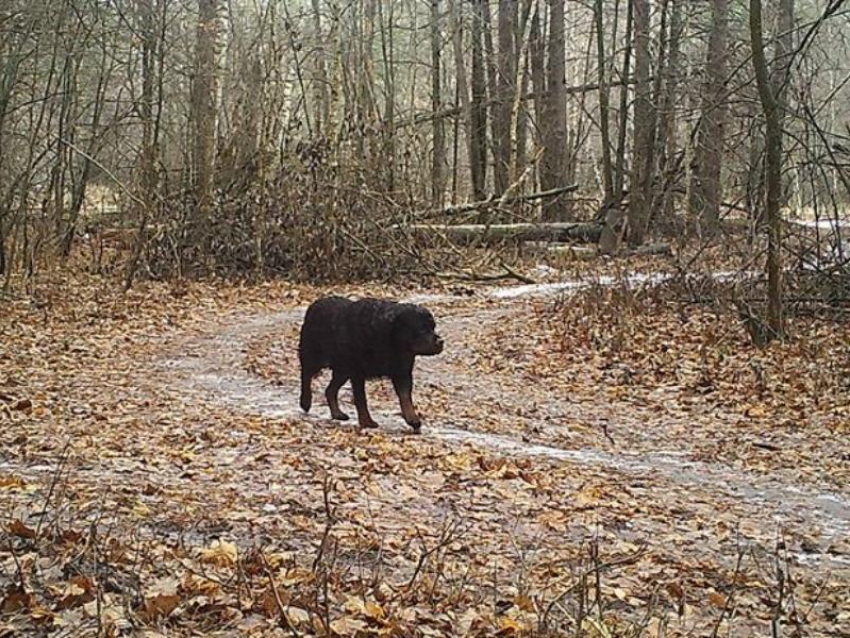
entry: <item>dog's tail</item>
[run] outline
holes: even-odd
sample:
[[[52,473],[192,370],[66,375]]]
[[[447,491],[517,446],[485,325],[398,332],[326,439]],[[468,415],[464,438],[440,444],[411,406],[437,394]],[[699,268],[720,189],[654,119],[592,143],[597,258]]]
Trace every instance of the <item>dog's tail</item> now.
[[[302,367],[301,381],[300,406],[304,412],[309,412],[312,404],[312,387],[311,389],[312,376]]]

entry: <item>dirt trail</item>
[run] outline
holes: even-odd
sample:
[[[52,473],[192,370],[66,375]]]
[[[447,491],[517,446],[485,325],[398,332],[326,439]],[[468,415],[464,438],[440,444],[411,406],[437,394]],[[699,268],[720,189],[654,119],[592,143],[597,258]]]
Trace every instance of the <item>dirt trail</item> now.
[[[422,434],[455,445],[470,445],[506,455],[542,458],[582,466],[594,466],[627,475],[639,487],[649,481],[656,487],[647,491],[650,498],[663,498],[665,493],[685,491],[685,502],[710,503],[715,512],[734,513],[735,519],[753,527],[817,536],[816,546],[811,546],[798,558],[842,571],[850,568],[848,556],[829,553],[829,546],[850,536],[850,495],[796,483],[780,473],[757,475],[722,464],[691,460],[686,451],[659,448],[630,453],[606,450],[601,446],[578,445],[570,447],[538,442],[534,436],[506,436],[461,426],[447,414],[427,420]],[[171,354],[156,364],[187,396],[187,400],[214,402],[234,410],[275,418],[326,421],[323,405],[307,416],[297,407],[297,369],[287,376],[293,380],[277,386],[247,371],[244,358],[249,344],[255,339],[294,330],[303,317],[303,306],[281,312],[259,316],[238,316],[229,318],[210,334],[184,339],[169,349]],[[539,391],[519,382],[510,387],[489,382],[459,370],[458,362],[475,351],[472,327],[497,319],[516,319],[527,308],[523,299],[575,290],[583,285],[577,281],[556,285],[528,286],[493,290],[488,294],[499,301],[487,307],[453,314],[439,323],[449,345],[446,356],[421,360],[418,379],[449,387],[461,402],[497,401],[505,414],[522,414],[528,395]],[[407,430],[396,413],[398,408],[387,397],[372,399],[373,413],[384,428],[407,436]],[[549,414],[571,409],[568,398],[546,395],[544,403]],[[453,298],[430,295],[410,299],[438,305],[451,302],[456,310],[462,303]],[[524,420],[539,420],[537,431],[552,431],[552,422],[539,413]]]

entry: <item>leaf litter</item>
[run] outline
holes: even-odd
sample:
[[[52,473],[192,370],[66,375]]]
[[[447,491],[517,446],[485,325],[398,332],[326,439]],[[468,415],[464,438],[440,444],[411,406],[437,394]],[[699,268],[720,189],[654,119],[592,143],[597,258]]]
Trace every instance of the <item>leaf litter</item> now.
[[[39,305],[23,302],[6,306],[0,356],[0,497],[5,515],[0,540],[0,635],[199,635],[338,635],[342,636],[547,635],[749,635],[768,631],[774,619],[811,635],[847,635],[848,597],[846,393],[839,381],[847,334],[839,327],[814,324],[802,328],[814,337],[806,348],[798,340],[763,352],[750,349],[739,330],[713,341],[722,322],[700,311],[655,306],[616,325],[597,310],[567,297],[498,297],[479,291],[427,291],[449,345],[445,357],[421,362],[415,395],[426,418],[425,436],[407,434],[387,383],[369,387],[383,429],[366,434],[316,415],[306,418],[295,410],[295,337],[304,305],[323,291],[277,283],[253,287],[147,284],[122,297],[96,281],[46,287]],[[743,484],[774,489],[767,501],[726,488]],[[812,495],[834,495],[836,510],[824,512],[808,503]],[[409,296],[409,291],[366,288],[344,292]]]

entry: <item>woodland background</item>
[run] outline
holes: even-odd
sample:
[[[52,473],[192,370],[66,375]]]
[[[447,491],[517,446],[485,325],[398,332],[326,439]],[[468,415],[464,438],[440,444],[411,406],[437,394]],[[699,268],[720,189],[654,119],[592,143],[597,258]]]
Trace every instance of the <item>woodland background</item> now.
[[[67,257],[82,238],[111,237],[126,250],[123,276],[129,284],[138,272],[155,277],[207,273],[253,273],[305,278],[362,278],[429,268],[403,225],[422,219],[464,220],[461,203],[491,201],[465,215],[467,222],[599,220],[636,246],[651,232],[710,234],[729,215],[745,219],[763,236],[773,218],[839,219],[848,204],[848,73],[847,11],[840,0],[774,2],[650,0],[547,1],[309,2],[199,0],[10,2],[0,14],[0,272],[32,274]],[[565,187],[579,190],[532,202],[514,198]]]
[[[850,6],[842,0],[4,0],[0,5],[0,636],[580,636],[585,637],[850,636],[850,259]],[[381,429],[364,433],[297,410],[297,333],[307,303],[328,292],[412,300],[429,306],[448,345],[443,355],[418,362],[416,399],[426,421],[420,438],[401,427],[391,389],[377,382],[368,389]]]

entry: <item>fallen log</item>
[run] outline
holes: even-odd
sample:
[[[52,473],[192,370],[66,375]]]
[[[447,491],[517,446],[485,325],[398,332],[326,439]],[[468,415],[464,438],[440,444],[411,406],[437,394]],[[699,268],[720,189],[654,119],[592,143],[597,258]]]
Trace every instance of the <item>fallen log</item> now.
[[[549,223],[479,224],[415,224],[399,227],[417,235],[435,237],[441,236],[455,242],[461,243],[477,241],[487,243],[505,241],[547,241],[556,242],[579,241],[590,243],[597,243],[603,226],[594,222],[554,222]]]
[[[589,260],[595,258],[599,253],[597,246],[592,244],[581,244],[551,243],[543,241],[523,242],[523,248],[528,250],[538,255],[547,255],[557,257],[569,261]]]
[[[601,255],[607,255],[597,245],[589,244],[580,245],[561,243],[537,242],[525,242],[522,246],[539,254],[547,254],[572,260],[589,260]],[[667,243],[660,242],[641,245],[633,249],[621,249],[612,256],[618,257],[657,255],[667,256],[672,255],[672,246]]]
[[[668,243],[662,242],[654,243],[644,244],[630,250],[626,251],[626,255],[656,255],[669,256],[673,254],[672,246]]]
[[[462,214],[468,212],[506,206],[520,202],[527,202],[554,197],[564,194],[574,192],[579,188],[578,183],[524,195],[516,195],[505,198],[495,197],[485,200],[453,205],[441,209],[425,211],[416,215],[417,219],[425,219]]]

